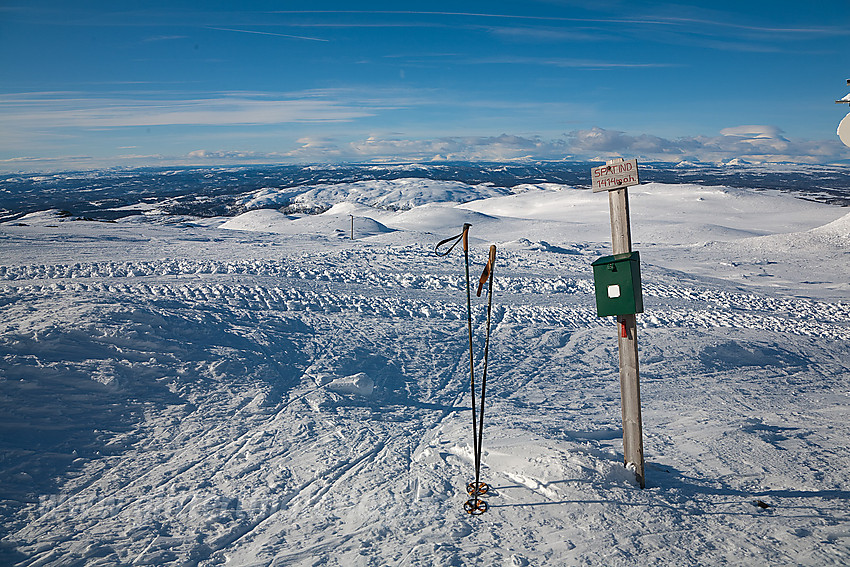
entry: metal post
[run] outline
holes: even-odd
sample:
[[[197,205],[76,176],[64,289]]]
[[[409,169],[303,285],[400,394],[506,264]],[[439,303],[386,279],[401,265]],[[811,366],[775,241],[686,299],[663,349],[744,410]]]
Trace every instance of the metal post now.
[[[645,488],[644,461],[640,389],[636,318],[634,314],[618,316],[618,336],[622,415],[623,425],[624,464],[628,467],[633,466],[641,488]],[[613,254],[628,253],[632,251],[627,187],[608,191],[611,220]]]
[[[350,222],[351,220],[350,229],[350,236],[351,240],[354,240],[354,216],[350,214]]]

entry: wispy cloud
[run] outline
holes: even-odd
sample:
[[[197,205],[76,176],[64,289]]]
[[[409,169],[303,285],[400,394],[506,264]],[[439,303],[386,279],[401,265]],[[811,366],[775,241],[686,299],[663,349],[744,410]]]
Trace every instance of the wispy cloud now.
[[[309,163],[320,162],[357,162],[368,161],[377,162],[400,161],[426,162],[435,161],[509,161],[521,159],[559,159],[564,157],[566,149],[564,140],[551,141],[540,138],[504,134],[497,136],[463,136],[428,139],[411,139],[391,135],[387,136],[375,135],[362,139],[345,141],[335,138],[326,138],[310,136],[298,139],[295,147],[287,151],[268,152],[222,150],[195,150],[187,156],[196,163],[239,162],[261,162],[276,161]]]
[[[38,172],[72,170],[88,170],[115,166],[128,167],[139,167],[163,165],[174,165],[186,162],[185,158],[174,159],[156,153],[149,155],[126,155],[111,157],[100,157],[88,155],[63,155],[48,157],[27,156],[4,159],[0,159],[0,171],[19,171]]]
[[[110,166],[179,165],[275,164],[290,163],[493,161],[579,160],[600,161],[614,157],[636,157],[648,161],[725,163],[738,158],[753,163],[833,163],[850,160],[850,151],[836,140],[788,140],[777,127],[765,125],[748,125],[725,128],[717,135],[669,139],[649,134],[632,134],[599,128],[574,131],[552,140],[541,137],[504,134],[496,136],[451,136],[431,138],[413,138],[397,134],[373,135],[359,139],[313,136],[299,138],[288,148],[272,151],[229,149],[196,149],[181,155],[140,154],[117,156],[111,158],[84,156],[40,157],[28,156],[0,159],[0,169],[43,171],[67,168],[80,169]]]
[[[68,164],[76,163],[81,164],[90,165],[93,159],[92,156],[66,156],[48,157],[23,156],[4,159],[0,159],[0,164],[8,166],[41,166],[60,165],[64,167]]]
[[[488,31],[494,35],[512,41],[537,42],[596,42],[606,40],[600,34],[587,31],[560,28],[547,26],[543,27],[521,26],[493,26],[488,28]]]
[[[229,28],[207,26],[207,29],[221,31],[260,35],[280,37],[290,39],[324,42],[328,42],[330,40],[321,38],[302,36],[261,31]]]
[[[769,162],[826,163],[836,160],[844,160],[850,157],[850,152],[837,140],[793,140],[786,138],[778,127],[767,125],[748,125],[721,129],[718,136],[699,136],[668,139],[647,134],[631,135],[623,132],[596,128],[571,132],[567,137],[567,145],[573,153],[588,157],[608,158],[629,155],[665,161],[693,161],[718,162],[739,159],[758,163]]]
[[[261,161],[278,160],[286,156],[278,152],[267,152],[234,150],[202,150],[194,150],[188,153],[188,158],[192,160],[213,161],[217,162],[228,161]]]
[[[676,17],[669,17],[665,19],[673,24],[688,25],[695,25],[707,27],[711,27],[724,28],[749,32],[757,32],[775,34],[786,34],[820,36],[839,36],[850,35],[850,30],[842,26],[795,26],[791,27],[785,26],[779,26],[757,25],[707,19]]]
[[[677,6],[656,6],[654,10],[638,7],[607,7],[597,4],[586,7],[587,17],[573,17],[542,13],[537,15],[484,12],[403,10],[294,10],[276,11],[269,14],[301,17],[286,21],[286,26],[319,28],[412,27],[444,27],[456,29],[480,30],[506,41],[533,43],[581,43],[637,40],[646,43],[691,46],[737,52],[782,52],[799,49],[798,42],[850,36],[850,29],[839,25],[803,25],[799,26],[771,25],[771,13],[766,11],[758,20],[734,12]]]
[[[41,95],[0,95],[0,126],[22,130],[74,128],[83,129],[102,129],[145,126],[210,125],[218,126],[243,124],[266,125],[270,124],[324,122],[343,122],[374,115],[373,111],[364,106],[356,106],[350,102],[321,98],[313,96],[286,98],[282,96],[244,94],[213,95],[188,99],[144,98],[60,94]]]
[[[832,35],[850,35],[850,30],[840,26],[772,26],[704,18],[645,14],[643,15],[635,8],[629,17],[570,17],[550,15],[526,15],[485,12],[399,10],[280,10],[269,12],[276,14],[302,15],[389,16],[425,16],[470,18],[480,20],[511,20],[521,22],[565,22],[582,24],[605,25],[615,24],[622,25],[639,25],[681,27],[697,26],[724,29],[781,34]],[[358,22],[351,22],[351,26],[358,26]]]
[[[160,35],[158,36],[154,36],[143,39],[142,42],[147,43],[159,42],[164,41],[170,41],[188,39],[190,36],[182,35]]]
[[[719,135],[686,137],[669,139],[649,134],[632,134],[599,128],[572,131],[560,138],[548,139],[537,136],[523,136],[503,134],[498,136],[457,136],[417,139],[396,135],[373,135],[363,139],[344,142],[334,139],[302,138],[292,150],[278,154],[301,162],[320,161],[491,161],[589,159],[602,160],[614,157],[635,157],[655,161],[693,161],[717,163],[737,159],[758,163],[784,162],[801,163],[826,163],[850,159],[850,151],[836,140],[789,140],[775,126],[751,125],[723,129]]]
[[[668,63],[648,62],[608,61],[566,58],[532,57],[506,56],[501,57],[471,58],[461,61],[470,64],[518,65],[534,65],[551,66],[565,68],[600,69],[637,68],[654,68],[677,67],[682,65]]]

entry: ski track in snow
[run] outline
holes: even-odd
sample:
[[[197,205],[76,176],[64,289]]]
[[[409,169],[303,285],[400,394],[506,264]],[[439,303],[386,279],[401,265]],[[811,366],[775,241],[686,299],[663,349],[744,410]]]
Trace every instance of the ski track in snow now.
[[[850,390],[850,303],[790,297],[694,277],[687,283],[664,267],[644,264],[645,313],[639,317],[648,486],[640,491],[623,465],[614,323],[595,317],[589,255],[503,249],[498,258],[483,465],[491,511],[477,519],[462,513],[463,488],[472,477],[465,300],[459,255],[438,260],[426,244],[294,241],[286,251],[253,248],[253,240],[220,242],[223,260],[184,257],[117,261],[128,242],[118,235],[99,250],[105,261],[54,263],[25,259],[0,266],[3,463],[1,472],[4,543],[3,562],[20,565],[511,565],[836,565],[850,563],[850,512],[846,511]],[[327,385],[363,371],[376,385],[370,396],[337,393]],[[484,301],[474,305],[476,340],[483,344]],[[92,248],[99,232],[109,235],[111,228],[92,224]],[[155,241],[136,245],[156,255]]]
[[[17,297],[55,293],[99,294],[105,297],[139,298],[143,300],[172,299],[188,303],[222,303],[247,310],[304,311],[331,313],[344,311],[371,312],[382,316],[451,319],[465,318],[465,308],[444,293],[435,294],[435,300],[400,298],[392,289],[447,291],[463,289],[461,278],[454,275],[427,275],[334,267],[301,267],[283,262],[182,262],[173,260],[157,262],[22,266],[0,266],[0,278],[19,283],[14,287],[0,287],[2,301],[11,302]],[[789,333],[836,338],[850,338],[850,305],[797,298],[789,299],[728,292],[724,290],[655,283],[644,285],[644,295],[658,307],[648,309],[641,322],[644,327],[720,327],[782,330]],[[540,322],[572,328],[580,328],[603,324],[596,316],[592,301],[593,279],[554,277],[550,279],[502,276],[493,288],[498,295],[539,294],[547,296],[544,306],[507,304],[497,312],[500,321],[530,324]],[[204,284],[204,276],[230,274],[268,278],[271,284],[261,281],[251,286],[223,283],[212,277]],[[334,292],[332,284],[348,284],[359,291],[365,286],[387,290],[384,297],[373,294]],[[182,283],[136,283],[157,276],[197,276],[199,280]],[[591,259],[584,258],[562,267],[572,271],[586,271]],[[19,285],[28,280],[76,280],[46,285]],[[564,298],[559,305],[552,305],[552,298],[559,298],[572,296],[574,301]],[[327,282],[325,288],[316,288],[311,282]],[[425,256],[423,249],[408,252]]]

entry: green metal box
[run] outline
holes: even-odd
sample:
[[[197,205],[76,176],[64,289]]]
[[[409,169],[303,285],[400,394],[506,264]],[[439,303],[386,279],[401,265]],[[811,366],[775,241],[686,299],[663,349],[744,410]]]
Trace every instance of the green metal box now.
[[[633,252],[602,257],[592,263],[594,278],[597,312],[599,317],[643,313],[643,304],[638,252]]]

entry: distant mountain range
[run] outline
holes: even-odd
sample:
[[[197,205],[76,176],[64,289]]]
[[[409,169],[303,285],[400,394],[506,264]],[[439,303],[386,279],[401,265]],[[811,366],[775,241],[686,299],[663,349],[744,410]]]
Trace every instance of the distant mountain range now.
[[[596,162],[542,162],[538,163],[452,163],[428,164],[275,166],[109,169],[80,172],[0,175],[0,222],[12,220],[37,210],[56,209],[67,211],[69,215],[107,220],[140,213],[146,208],[154,208],[166,213],[199,216],[233,216],[253,207],[247,205],[264,194],[274,196],[268,206],[283,208],[306,201],[298,195],[328,193],[334,185],[405,179],[426,179],[478,187],[466,197],[472,199],[510,191],[518,186],[551,183],[583,189],[590,186],[589,172]],[[850,169],[840,166],[820,166],[789,164],[758,165],[742,163],[712,165],[683,162],[678,164],[640,163],[641,181],[742,187],[789,192],[803,198],[843,206],[850,206]],[[453,191],[451,200],[459,200],[465,191]],[[398,208],[405,208],[405,203],[397,203]],[[305,205],[300,208],[309,212],[309,207]]]

